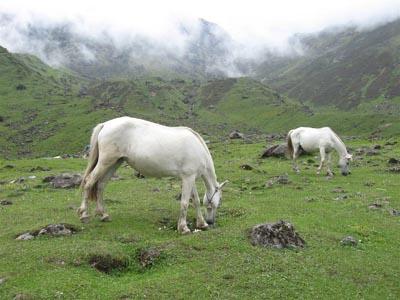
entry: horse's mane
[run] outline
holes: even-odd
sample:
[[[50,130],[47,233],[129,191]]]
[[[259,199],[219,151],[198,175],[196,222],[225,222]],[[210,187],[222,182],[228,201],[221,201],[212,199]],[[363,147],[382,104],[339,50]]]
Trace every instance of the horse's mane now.
[[[340,137],[331,129],[331,130],[336,137],[343,146],[347,153],[347,150],[346,146]]]
[[[211,159],[211,154],[204,140],[199,133],[198,133],[192,129],[188,127],[183,127],[185,128],[192,132],[197,138],[201,143],[204,148],[210,157]]]

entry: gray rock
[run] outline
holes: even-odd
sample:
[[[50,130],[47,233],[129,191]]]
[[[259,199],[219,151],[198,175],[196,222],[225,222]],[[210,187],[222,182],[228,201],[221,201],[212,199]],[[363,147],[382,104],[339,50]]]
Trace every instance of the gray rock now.
[[[389,168],[388,171],[394,173],[400,173],[400,166],[396,166]]]
[[[6,278],[2,277],[0,277],[0,285],[3,284],[6,280]]]
[[[2,206],[8,205],[12,205],[13,204],[11,200],[5,199],[0,201],[0,205],[4,205]]]
[[[350,236],[348,236],[344,237],[341,241],[341,244],[344,246],[355,246],[359,243],[358,242],[354,237]]]
[[[278,145],[274,145],[264,150],[262,154],[261,153],[261,158],[274,157],[285,157],[287,152],[287,145],[285,144],[276,144]]]
[[[34,239],[34,235],[33,235],[29,232],[25,233],[24,233],[20,235],[15,239],[17,240],[29,240]]]
[[[234,131],[229,134],[229,138],[232,139],[243,139],[244,137],[244,135],[238,131],[236,130]]]
[[[43,235],[62,236],[71,235],[72,233],[76,231],[77,230],[73,227],[69,225],[63,224],[50,224],[45,227],[39,230],[38,234],[36,235]]]
[[[44,235],[53,236],[68,236],[73,234],[77,232],[79,230],[74,226],[69,224],[63,223],[59,223],[61,224],[50,224],[38,230],[35,230],[21,234],[15,239],[18,240],[29,240],[33,239],[38,236]]]
[[[374,203],[368,206],[368,208],[372,210],[377,210],[382,208],[383,206],[382,204],[378,203]]]
[[[400,216],[400,210],[394,209],[390,209],[389,211],[392,216]]]
[[[305,246],[305,242],[296,232],[292,224],[288,222],[282,220],[275,223],[270,223],[260,224],[253,227],[250,233],[250,238],[252,245],[257,245],[265,247],[276,248],[280,249],[285,248],[302,248]]]
[[[74,174],[65,173],[55,176],[48,176],[43,179],[43,182],[49,182],[53,188],[72,188],[79,187],[81,183],[83,177],[79,174]]]

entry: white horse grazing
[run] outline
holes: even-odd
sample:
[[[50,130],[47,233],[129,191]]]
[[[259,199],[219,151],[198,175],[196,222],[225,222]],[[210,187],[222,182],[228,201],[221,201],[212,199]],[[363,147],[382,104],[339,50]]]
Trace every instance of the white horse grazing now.
[[[190,232],[186,220],[189,200],[192,196],[197,216],[196,224],[198,228],[204,229],[215,222],[216,211],[221,198],[222,188],[225,183],[219,184],[216,177],[213,161],[209,151],[204,141],[199,134],[187,127],[169,127],[139,119],[127,117],[121,117],[99,124],[94,128],[91,138],[91,149],[87,168],[82,181],[83,194],[83,201],[78,211],[81,221],[86,223],[89,219],[88,206],[88,199],[95,200],[97,204],[96,215],[100,215],[103,221],[109,220],[109,215],[105,212],[103,204],[103,191],[107,182],[120,165],[124,161],[145,176],[156,177],[174,176],[182,179],[182,191],[180,216],[178,222],[178,231],[185,234]],[[206,192],[202,203],[207,206],[206,218],[207,224],[204,219],[200,207],[200,200],[196,188],[195,181],[197,177],[201,177],[205,183]]]
[[[318,128],[300,127],[289,131],[287,138],[287,143],[289,155],[293,158],[293,168],[296,172],[300,172],[296,162],[297,157],[298,159],[300,147],[307,152],[313,152],[319,149],[321,158],[320,164],[318,168],[317,174],[319,174],[325,162],[326,153],[328,157],[327,170],[328,175],[332,176],[333,174],[330,168],[331,160],[331,150],[336,150],[339,156],[339,166],[340,166],[342,175],[346,176],[350,173],[348,168],[349,162],[353,156],[349,154],[344,143],[331,128],[328,127]]]

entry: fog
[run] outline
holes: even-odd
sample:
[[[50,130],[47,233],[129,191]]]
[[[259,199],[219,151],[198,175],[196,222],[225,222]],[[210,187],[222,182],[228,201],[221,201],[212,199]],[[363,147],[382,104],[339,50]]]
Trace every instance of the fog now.
[[[289,42],[296,33],[306,34],[318,32],[329,27],[357,26],[361,31],[400,17],[400,0],[352,0],[321,1],[313,0],[297,1],[293,0],[267,1],[248,0],[244,1],[209,0],[195,1],[182,1],[178,0],[162,1],[151,0],[143,1],[78,1],[74,0],[64,1],[53,1],[49,0],[39,1],[15,0],[11,1],[0,1],[0,44],[14,52],[26,52],[34,54],[53,65],[62,65],[65,61],[65,54],[52,48],[49,56],[49,48],[58,46],[53,44],[49,32],[43,29],[68,28],[68,33],[75,35],[75,39],[78,43],[78,50],[86,61],[90,62],[96,60],[96,54],[90,43],[95,41],[104,43],[109,42],[118,49],[129,48],[132,56],[141,59],[146,55],[153,55],[164,58],[173,56],[177,59],[184,57],[205,31],[201,18],[217,25],[207,28],[212,35],[219,38],[220,42],[218,50],[226,56],[220,61],[213,61],[211,68],[225,68],[224,72],[234,75],[240,71],[234,69],[233,63],[237,58],[248,59],[256,59],[267,50],[282,55],[304,54],[300,44]],[[138,53],[130,46],[141,44],[142,53]]]

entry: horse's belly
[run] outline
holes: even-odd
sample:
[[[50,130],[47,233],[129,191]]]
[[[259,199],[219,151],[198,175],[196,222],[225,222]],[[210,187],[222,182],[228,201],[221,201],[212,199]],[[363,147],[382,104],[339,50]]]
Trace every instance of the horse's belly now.
[[[143,175],[150,177],[156,177],[161,178],[159,177],[175,176],[179,176],[176,166],[171,163],[161,163],[157,161],[153,160],[149,160],[141,158],[142,159],[133,159],[127,161],[130,166]]]

